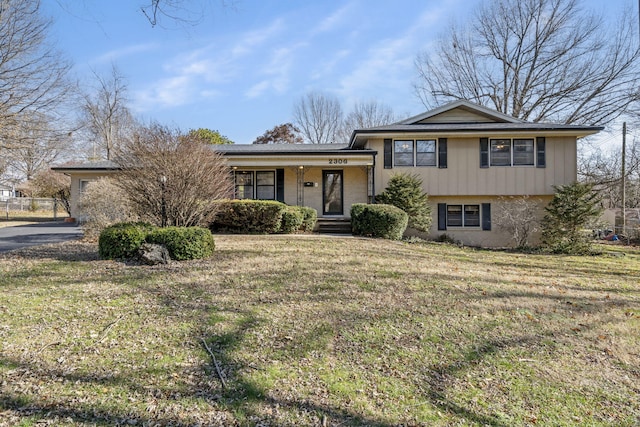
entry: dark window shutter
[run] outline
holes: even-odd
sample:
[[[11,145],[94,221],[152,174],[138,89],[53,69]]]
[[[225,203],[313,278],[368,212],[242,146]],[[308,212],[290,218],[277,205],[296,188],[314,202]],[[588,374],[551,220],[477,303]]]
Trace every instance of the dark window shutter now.
[[[546,138],[544,137],[537,137],[536,139],[536,143],[537,149],[536,147],[537,157],[537,167],[540,168],[545,168],[546,166]]]
[[[483,168],[488,168],[489,166],[489,143],[488,138],[480,138],[480,167]]]
[[[446,221],[447,207],[446,203],[438,203],[438,230],[446,230]]]
[[[439,138],[438,141],[438,167],[441,168],[447,168],[447,138]]]
[[[276,200],[284,203],[284,169],[276,169]]]
[[[482,206],[482,230],[485,230],[490,231],[491,229],[491,204],[487,203],[483,203]]]
[[[384,139],[384,168],[387,169],[391,169],[392,167],[392,152],[393,148],[391,139]]]

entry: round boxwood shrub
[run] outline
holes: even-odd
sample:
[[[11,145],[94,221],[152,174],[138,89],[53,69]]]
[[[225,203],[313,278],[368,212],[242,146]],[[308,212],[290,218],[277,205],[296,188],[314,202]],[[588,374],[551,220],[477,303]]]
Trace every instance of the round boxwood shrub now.
[[[351,218],[353,234],[371,237],[377,237],[395,240],[401,239],[408,223],[408,215],[402,210],[392,205],[378,204],[353,204],[351,210]]]
[[[104,259],[129,259],[133,258],[140,247],[145,241],[147,234],[155,228],[147,223],[117,223],[102,230],[99,236],[98,242],[99,256]]]
[[[286,233],[284,234],[294,233],[300,230],[303,224],[304,219],[304,215],[302,211],[296,206],[288,206],[282,211],[282,216],[280,228],[280,233]]]
[[[159,244],[164,245],[167,249],[171,258],[177,261],[207,258],[213,254],[215,247],[214,239],[209,229],[198,227],[168,227],[164,228],[156,228],[147,235],[146,240],[149,243]]]

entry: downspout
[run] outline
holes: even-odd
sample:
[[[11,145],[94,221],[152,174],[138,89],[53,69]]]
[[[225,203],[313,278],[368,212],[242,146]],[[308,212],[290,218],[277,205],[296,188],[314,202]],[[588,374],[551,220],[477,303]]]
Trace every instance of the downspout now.
[[[371,171],[372,192],[371,203],[375,205],[375,171],[376,161],[377,151],[373,153],[373,165]]]

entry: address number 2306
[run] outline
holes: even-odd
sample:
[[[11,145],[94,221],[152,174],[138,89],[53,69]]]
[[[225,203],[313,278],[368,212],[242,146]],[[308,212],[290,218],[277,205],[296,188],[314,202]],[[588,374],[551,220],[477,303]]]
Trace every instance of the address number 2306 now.
[[[332,165],[342,165],[347,164],[347,159],[329,159],[329,164]]]

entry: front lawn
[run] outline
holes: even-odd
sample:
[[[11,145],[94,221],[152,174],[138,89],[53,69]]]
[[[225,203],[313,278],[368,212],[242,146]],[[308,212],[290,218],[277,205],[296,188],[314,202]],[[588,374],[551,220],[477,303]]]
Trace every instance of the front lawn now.
[[[97,244],[73,242],[0,255],[0,425],[110,426],[115,425],[229,426],[238,425],[376,426],[421,425],[429,426],[598,425],[636,426],[640,421],[640,250],[612,248],[606,255],[594,257],[531,255],[469,249],[442,244],[315,236],[216,236],[216,251],[211,259],[152,267],[97,260]],[[205,344],[211,349],[219,367],[219,373]]]

